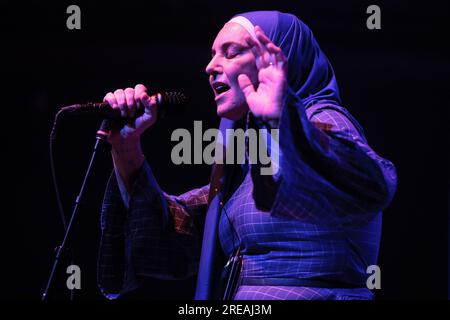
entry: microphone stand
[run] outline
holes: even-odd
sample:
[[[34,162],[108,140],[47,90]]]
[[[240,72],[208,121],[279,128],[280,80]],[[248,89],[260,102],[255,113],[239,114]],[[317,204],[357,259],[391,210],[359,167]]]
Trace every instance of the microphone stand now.
[[[61,245],[57,249],[52,269],[48,279],[46,287],[44,292],[41,297],[41,301],[46,301],[48,297],[49,290],[53,282],[56,272],[58,268],[61,257],[73,233],[73,225],[78,212],[79,206],[83,197],[86,184],[90,175],[91,169],[97,152],[103,148],[106,142],[108,136],[108,132],[110,127],[110,120],[103,120],[101,125],[99,129],[96,134],[96,140],[89,164],[83,181],[78,195],[76,198],[71,217],[68,225]],[[73,298],[73,291],[72,296]]]

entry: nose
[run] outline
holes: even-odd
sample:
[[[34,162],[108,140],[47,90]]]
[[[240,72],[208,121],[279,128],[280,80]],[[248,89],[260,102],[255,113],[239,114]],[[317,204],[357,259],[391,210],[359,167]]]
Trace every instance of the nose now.
[[[212,75],[214,76],[218,74],[222,73],[223,68],[222,65],[218,59],[217,56],[214,56],[211,60],[206,67],[205,72],[209,75],[211,76]]]

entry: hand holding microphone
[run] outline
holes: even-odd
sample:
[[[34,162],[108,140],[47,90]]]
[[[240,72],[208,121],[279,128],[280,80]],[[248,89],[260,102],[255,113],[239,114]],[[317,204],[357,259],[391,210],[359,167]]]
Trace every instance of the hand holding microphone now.
[[[105,119],[114,120],[110,123],[103,121],[101,127],[97,133],[97,137],[107,135],[107,140],[112,146],[112,153],[115,166],[124,179],[127,186],[128,187],[133,175],[142,164],[144,156],[141,150],[140,142],[140,138],[143,132],[153,125],[157,121],[158,112],[163,117],[165,112],[173,111],[180,111],[182,106],[186,101],[186,97],[181,92],[166,92],[149,95],[145,86],[140,83],[133,88],[119,89],[113,92],[109,92],[104,98],[103,103],[95,103],[77,104],[61,108],[57,114],[55,120],[50,136],[51,141],[55,140],[57,135],[60,119],[65,117],[76,116],[93,116]]]
[[[148,96],[147,89],[143,84],[138,84],[133,88],[119,89],[113,92],[115,93],[110,92],[105,95],[103,101],[109,104],[113,109],[120,110],[120,115],[125,121],[125,125],[122,127],[113,124],[111,130],[108,141],[109,143],[113,144],[119,140],[123,142],[127,140],[138,140],[144,131],[153,125],[156,121],[158,112],[157,107],[157,96]]]
[[[158,110],[159,117],[163,118],[165,114],[174,111],[182,111],[186,98],[184,94],[179,92],[167,92],[157,93],[149,96],[146,87],[139,83],[135,88],[119,89],[112,93],[111,92],[106,95],[102,103],[96,103],[90,102],[82,104],[76,104],[64,107],[57,113],[51,135],[51,139],[55,139],[58,125],[60,118],[71,117],[73,116],[78,117],[83,116],[94,117],[111,120],[118,120],[115,125],[121,128],[128,124],[128,129],[133,129],[121,133],[137,133],[139,137],[144,131],[156,121],[156,110]]]

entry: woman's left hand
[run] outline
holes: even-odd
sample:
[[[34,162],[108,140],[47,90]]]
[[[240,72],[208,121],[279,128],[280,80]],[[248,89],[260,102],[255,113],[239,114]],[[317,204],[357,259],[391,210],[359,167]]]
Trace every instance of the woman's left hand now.
[[[255,33],[260,44],[250,36],[246,38],[246,42],[250,47],[255,56],[258,75],[259,86],[256,91],[247,74],[240,74],[238,77],[239,84],[245,95],[247,103],[251,112],[257,117],[267,120],[277,120],[280,118],[287,90],[287,60],[284,54],[280,48],[274,45],[259,26],[255,26]]]

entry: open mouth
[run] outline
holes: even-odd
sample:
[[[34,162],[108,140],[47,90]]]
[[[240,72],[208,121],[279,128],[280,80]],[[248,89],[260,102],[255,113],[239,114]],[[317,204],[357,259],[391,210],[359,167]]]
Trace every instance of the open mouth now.
[[[229,90],[230,88],[231,87],[226,84],[221,82],[216,82],[213,84],[213,88],[216,94],[216,96],[221,94]]]

